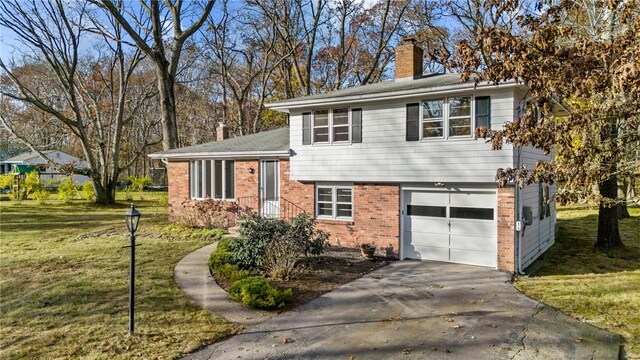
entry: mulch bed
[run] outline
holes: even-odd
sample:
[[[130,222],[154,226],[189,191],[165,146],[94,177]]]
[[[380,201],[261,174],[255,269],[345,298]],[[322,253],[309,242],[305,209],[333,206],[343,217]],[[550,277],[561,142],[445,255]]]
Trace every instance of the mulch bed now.
[[[298,262],[297,266],[300,270],[299,276],[288,281],[272,281],[281,288],[290,288],[294,291],[292,301],[279,311],[292,309],[324,294],[342,285],[361,277],[371,271],[389,263],[388,259],[381,257],[376,257],[372,259],[366,259],[361,256],[359,249],[339,247],[327,247],[321,256],[304,258]],[[231,284],[227,279],[213,274],[214,279],[226,291]]]

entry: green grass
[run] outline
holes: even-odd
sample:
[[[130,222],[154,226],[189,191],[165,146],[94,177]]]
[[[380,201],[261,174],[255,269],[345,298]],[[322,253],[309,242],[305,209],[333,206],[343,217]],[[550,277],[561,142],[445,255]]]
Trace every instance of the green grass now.
[[[190,236],[188,231],[166,232],[167,202],[166,193],[141,193],[132,195],[142,215],[137,237],[136,260],[136,329],[134,337],[128,337],[129,248],[124,248],[129,242],[123,215],[130,203],[123,201],[113,206],[96,206],[80,200],[66,206],[54,200],[40,206],[30,201],[19,203],[0,201],[0,358],[91,358],[101,359],[124,358],[173,358],[232,334],[236,329],[218,317],[203,310],[182,293],[173,280],[173,267],[184,255],[211,242],[206,236]]]
[[[622,335],[626,353],[629,358],[640,358],[640,208],[629,208],[632,218],[620,220],[620,232],[626,248],[622,250],[610,251],[601,251],[593,247],[597,233],[597,210],[583,207],[560,208],[558,214],[559,232],[554,246],[529,268],[535,271],[529,276],[517,278],[516,287],[523,293],[561,310],[577,318]]]

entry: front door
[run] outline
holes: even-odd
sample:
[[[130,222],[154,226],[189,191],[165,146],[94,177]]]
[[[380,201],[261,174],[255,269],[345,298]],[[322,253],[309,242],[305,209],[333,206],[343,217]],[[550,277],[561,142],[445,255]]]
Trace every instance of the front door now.
[[[260,167],[260,209],[261,215],[274,218],[278,218],[280,214],[279,171],[279,160],[262,160]]]

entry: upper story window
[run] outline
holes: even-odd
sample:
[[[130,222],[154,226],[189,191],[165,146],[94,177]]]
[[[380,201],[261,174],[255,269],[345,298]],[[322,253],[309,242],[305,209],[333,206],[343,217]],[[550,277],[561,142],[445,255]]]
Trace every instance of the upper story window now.
[[[362,141],[362,109],[350,109],[346,108],[339,108],[316,110],[311,113],[302,113],[302,145],[319,144],[348,143],[358,143]]]
[[[235,161],[231,160],[192,160],[190,163],[190,198],[197,199],[209,198],[223,200],[230,200],[235,198]]]
[[[474,133],[473,129],[481,126],[490,128],[490,97],[457,96],[453,97],[426,100],[419,104],[407,104],[406,141],[417,141],[421,139],[472,138]]]

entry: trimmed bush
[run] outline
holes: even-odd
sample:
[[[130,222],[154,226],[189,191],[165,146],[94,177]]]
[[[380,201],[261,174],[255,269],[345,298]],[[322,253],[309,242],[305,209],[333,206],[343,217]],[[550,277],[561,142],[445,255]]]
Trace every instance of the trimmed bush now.
[[[229,289],[229,296],[232,300],[240,302],[248,307],[258,309],[272,309],[281,308],[292,299],[293,294],[292,289],[282,290],[271,284],[265,277],[255,276],[236,281]]]
[[[315,221],[307,214],[302,214],[293,218],[289,222],[277,219],[267,218],[254,213],[244,215],[239,229],[240,237],[232,248],[235,258],[235,262],[240,268],[252,270],[263,269],[265,264],[265,248],[277,242],[285,242],[286,251],[292,251],[286,257],[316,256],[321,254],[328,238],[328,233],[314,229]],[[284,261],[291,263],[289,258]]]
[[[228,263],[223,263],[213,269],[214,273],[220,276],[225,278],[231,282],[236,282],[249,277],[253,274],[247,270],[243,270],[239,269],[237,265]]]

